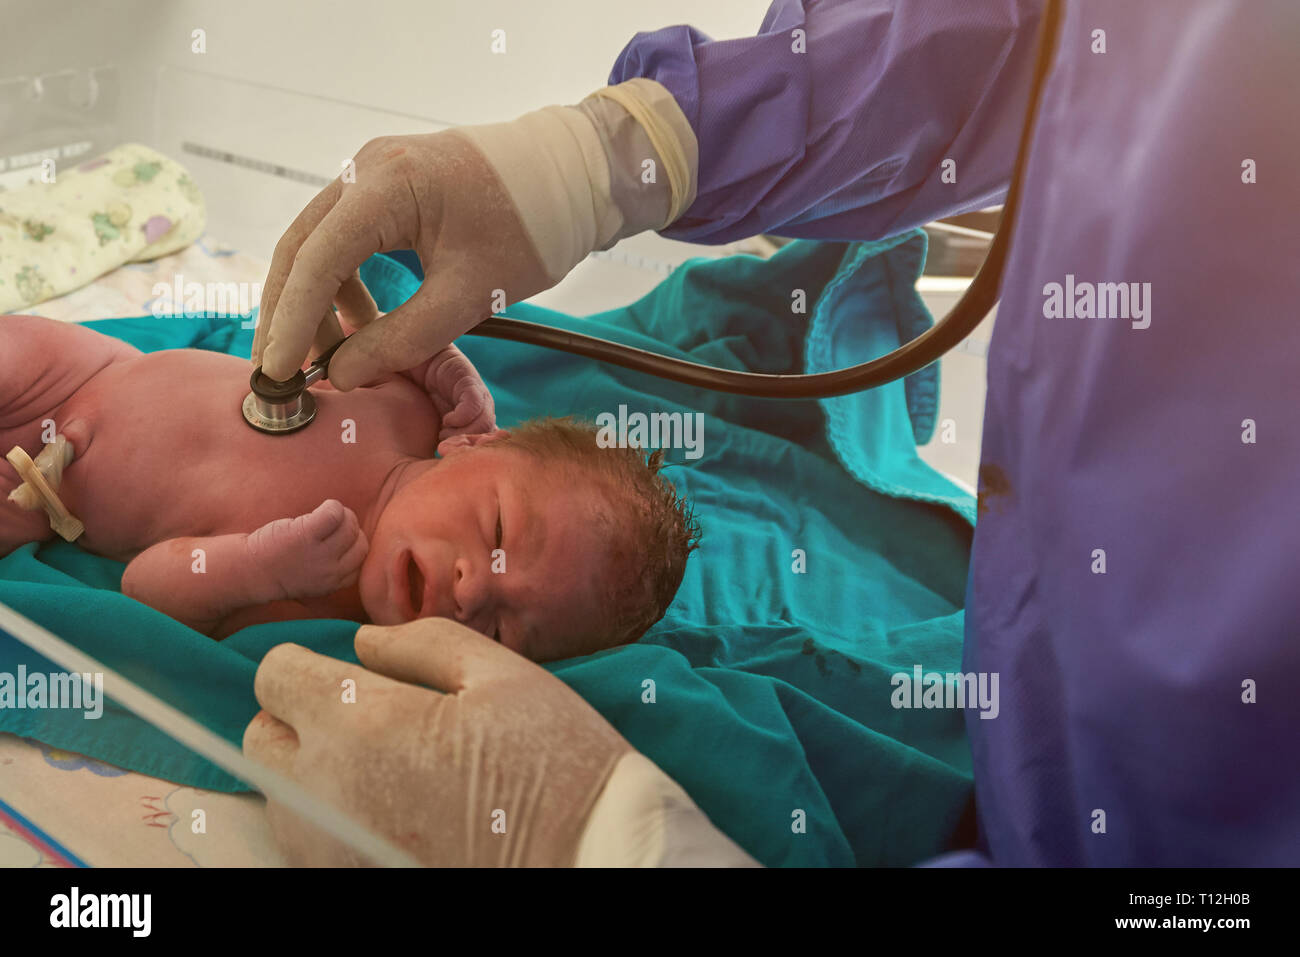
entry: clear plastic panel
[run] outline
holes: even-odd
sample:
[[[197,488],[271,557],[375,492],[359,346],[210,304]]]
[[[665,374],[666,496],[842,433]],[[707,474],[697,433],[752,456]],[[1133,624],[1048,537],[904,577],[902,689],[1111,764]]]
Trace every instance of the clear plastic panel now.
[[[45,161],[52,160],[56,165],[81,162],[117,145],[120,137],[119,119],[121,84],[118,68],[111,65],[86,69],[69,69],[38,75],[0,78],[0,189],[13,189],[38,180]]]
[[[161,67],[156,72],[155,126],[152,145],[186,166],[208,200],[208,233],[252,255],[269,260],[276,241],[310,199],[331,180],[368,140],[380,136],[431,132],[448,126],[436,120],[392,112],[318,95],[188,69]]]

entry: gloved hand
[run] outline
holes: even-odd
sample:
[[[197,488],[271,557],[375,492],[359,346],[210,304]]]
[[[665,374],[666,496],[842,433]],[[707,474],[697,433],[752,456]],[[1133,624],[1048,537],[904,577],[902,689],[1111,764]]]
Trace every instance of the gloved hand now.
[[[244,731],[244,751],[250,758],[290,776],[321,797],[431,866],[573,864],[587,818],[615,766],[632,748],[595,710],[545,669],[460,624],[446,619],[424,619],[394,627],[362,626],[354,643],[363,667],[324,657],[295,645],[279,645],[265,656],[256,676],[255,694],[263,709]],[[267,809],[272,827],[290,863],[304,865],[361,864],[356,855],[273,801]],[[356,683],[354,704],[343,702],[342,682],[351,677]],[[422,682],[437,691],[404,682]]]
[[[355,157],[355,182],[336,179],[309,203],[277,244],[263,292],[252,357],[272,379],[290,378],[314,346],[321,350],[338,341],[330,301],[356,293],[359,265],[373,253],[406,248],[415,250],[424,268],[425,282],[411,300],[359,331],[331,359],[329,379],[343,391],[419,364],[494,312],[554,285],[589,253],[642,230],[663,228],[681,215],[695,198],[697,141],[684,114],[664,87],[645,78],[602,89],[575,107],[547,107],[506,123],[461,127],[432,134],[381,138],[368,142]]]

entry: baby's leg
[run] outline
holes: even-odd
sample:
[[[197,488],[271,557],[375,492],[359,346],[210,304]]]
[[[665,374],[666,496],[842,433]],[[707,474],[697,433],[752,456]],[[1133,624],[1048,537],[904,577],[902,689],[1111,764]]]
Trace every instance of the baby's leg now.
[[[85,450],[78,445],[81,437],[67,430],[68,423],[58,421],[58,410],[90,379],[109,364],[139,355],[131,346],[81,326],[32,316],[0,316],[0,459],[17,444],[35,458],[40,451],[47,422],[53,421],[54,431],[68,435],[78,455]],[[44,511],[25,511],[7,501],[8,496],[22,481],[8,464],[0,460],[0,557],[7,554],[22,543],[50,539],[53,535]]]

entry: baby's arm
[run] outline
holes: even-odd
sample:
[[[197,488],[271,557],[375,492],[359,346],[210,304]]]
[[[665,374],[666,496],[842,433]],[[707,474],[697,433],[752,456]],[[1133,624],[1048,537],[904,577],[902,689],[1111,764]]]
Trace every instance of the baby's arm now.
[[[455,345],[450,345],[423,363],[404,373],[427,392],[441,419],[439,438],[440,442],[457,435],[492,432],[496,428],[494,402],[486,385],[468,358]]]
[[[170,539],[150,547],[130,562],[122,578],[122,592],[206,634],[211,634],[231,615],[247,608],[278,602],[329,595],[354,584],[369,546],[355,514],[336,500],[329,500],[308,515],[272,522],[249,534]]]

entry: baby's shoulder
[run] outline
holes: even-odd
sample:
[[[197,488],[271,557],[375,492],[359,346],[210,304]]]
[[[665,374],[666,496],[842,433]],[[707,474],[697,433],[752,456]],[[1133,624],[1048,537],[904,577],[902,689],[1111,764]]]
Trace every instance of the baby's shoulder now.
[[[421,388],[404,376],[395,375],[348,393],[334,393],[341,402],[342,409],[358,432],[363,429],[384,437],[387,444],[396,451],[408,454],[424,454],[435,445],[440,425],[440,417],[431,399]]]

